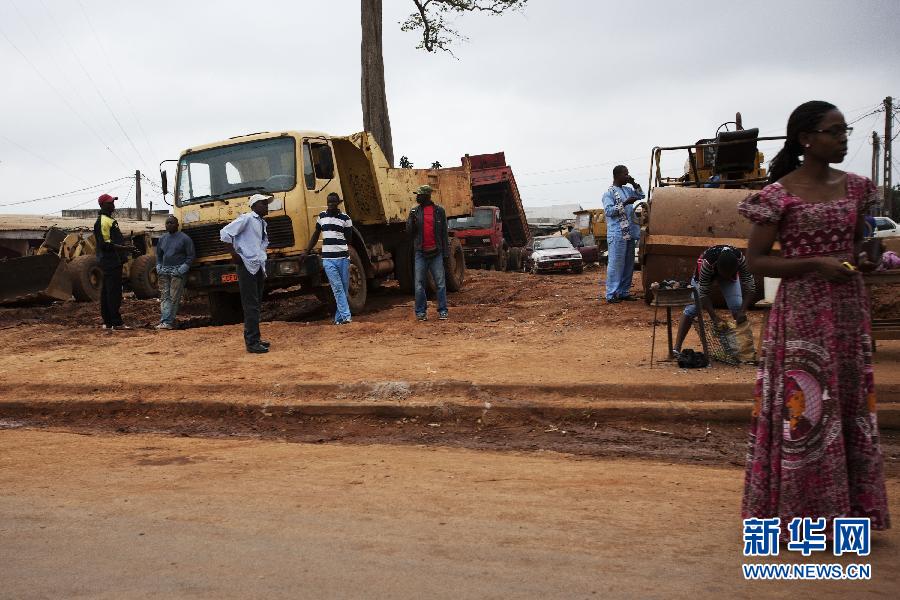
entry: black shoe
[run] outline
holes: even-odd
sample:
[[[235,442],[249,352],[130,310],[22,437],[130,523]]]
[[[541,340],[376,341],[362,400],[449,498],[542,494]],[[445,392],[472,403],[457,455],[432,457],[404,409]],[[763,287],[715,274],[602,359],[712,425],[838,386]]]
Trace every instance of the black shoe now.
[[[268,347],[261,344],[260,342],[256,344],[251,346],[247,346],[247,352],[252,353],[257,353],[259,354],[266,353],[270,350]]]
[[[630,301],[628,302],[634,301],[638,301],[638,298],[635,297],[629,294],[630,295],[623,296],[619,298],[622,301]]]
[[[261,340],[257,343],[260,345],[266,348],[269,348],[270,346],[270,342],[265,340]]]
[[[614,297],[614,298],[607,300],[607,304],[616,304],[621,302],[622,301],[620,298]]]

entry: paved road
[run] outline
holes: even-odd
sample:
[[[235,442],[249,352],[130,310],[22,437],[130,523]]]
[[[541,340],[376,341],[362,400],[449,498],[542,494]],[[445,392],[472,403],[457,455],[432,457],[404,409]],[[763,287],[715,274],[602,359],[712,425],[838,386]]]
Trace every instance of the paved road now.
[[[742,470],[623,460],[580,459],[553,453],[524,454],[418,447],[311,445],[245,440],[210,440],[141,435],[107,437],[20,430],[0,431],[0,598],[699,598],[892,597],[900,587],[900,537],[896,529],[875,538],[872,581],[860,583],[748,584],[741,579],[741,540],[738,516]],[[900,480],[889,482],[894,516],[900,515]]]

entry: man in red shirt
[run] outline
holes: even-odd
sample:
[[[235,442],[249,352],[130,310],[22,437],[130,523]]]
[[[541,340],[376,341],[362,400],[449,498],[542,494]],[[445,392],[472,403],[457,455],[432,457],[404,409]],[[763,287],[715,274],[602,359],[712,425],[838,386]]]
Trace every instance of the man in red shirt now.
[[[416,190],[416,201],[418,205],[411,210],[406,225],[407,234],[414,239],[415,289],[415,314],[417,319],[421,321],[427,320],[427,302],[425,289],[427,273],[430,272],[437,288],[438,314],[440,320],[448,319],[445,273],[445,260],[449,259],[449,240],[446,215],[444,209],[439,205],[433,203],[431,199],[432,189],[430,185],[423,185]]]

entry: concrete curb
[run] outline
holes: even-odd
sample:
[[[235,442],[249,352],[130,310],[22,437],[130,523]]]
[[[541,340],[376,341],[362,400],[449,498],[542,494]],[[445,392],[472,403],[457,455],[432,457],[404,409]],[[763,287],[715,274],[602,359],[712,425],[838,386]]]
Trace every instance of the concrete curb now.
[[[201,401],[168,401],[88,400],[38,402],[34,401],[0,400],[0,418],[40,422],[48,420],[99,421],[123,417],[142,417],[151,425],[154,419],[181,420],[196,419],[213,422],[234,419],[256,421],[273,426],[278,422],[305,417],[345,417],[416,418],[440,420],[480,421],[488,426],[494,418],[498,421],[572,422],[590,424],[628,421],[651,422],[696,422],[749,424],[751,407],[749,402],[716,401],[658,401],[635,399],[602,400],[585,402],[569,401],[561,404],[510,402],[457,402],[453,401],[429,402],[419,399],[406,402],[316,402],[289,404]],[[880,404],[878,414],[880,429],[900,430],[900,402]]]

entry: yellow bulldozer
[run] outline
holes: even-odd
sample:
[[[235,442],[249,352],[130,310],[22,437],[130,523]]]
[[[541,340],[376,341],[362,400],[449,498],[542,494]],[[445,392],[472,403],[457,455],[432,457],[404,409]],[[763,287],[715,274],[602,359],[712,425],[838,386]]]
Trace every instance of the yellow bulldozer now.
[[[748,194],[748,190],[760,189],[766,185],[767,177],[763,154],[758,150],[757,142],[767,140],[784,140],[784,136],[760,137],[758,129],[743,129],[740,112],[734,121],[720,125],[714,138],[700,140],[691,146],[654,147],[651,156],[651,174],[648,189],[648,209],[643,220],[639,249],[645,300],[651,302],[650,286],[654,282],[673,279],[685,282],[691,278],[697,259],[706,248],[719,244],[727,244],[745,251],[751,227],[750,222],[737,213],[737,206]],[[661,154],[668,151],[687,151],[684,174],[679,177],[662,177]],[[758,294],[763,290],[762,282],[757,283]]]
[[[27,304],[69,299],[73,297],[78,301],[99,301],[103,275],[96,257],[96,242],[92,232],[68,232],[52,226],[47,232],[41,245],[32,255],[9,259],[0,260],[0,304]],[[144,299],[158,296],[155,253],[150,235],[146,233],[132,234],[125,239],[134,245],[135,249],[123,266],[123,280],[138,298]]]

